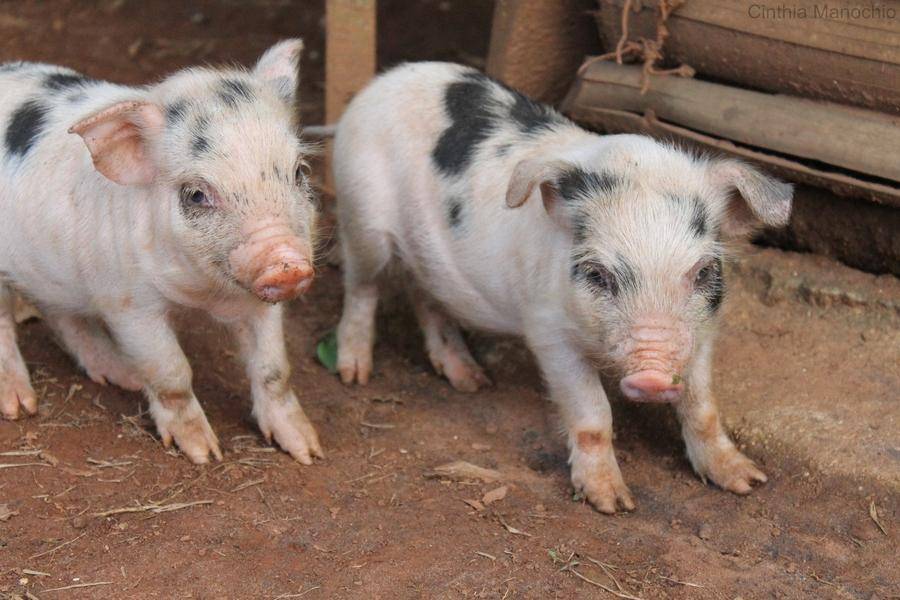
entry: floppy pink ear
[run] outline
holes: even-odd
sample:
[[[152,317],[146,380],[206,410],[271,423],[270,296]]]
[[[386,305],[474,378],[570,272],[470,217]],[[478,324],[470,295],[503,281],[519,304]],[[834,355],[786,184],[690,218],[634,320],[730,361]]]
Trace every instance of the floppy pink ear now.
[[[553,206],[558,200],[558,191],[555,187],[554,180],[570,165],[563,161],[557,160],[527,159],[518,163],[515,167],[507,188],[506,203],[509,208],[516,208],[524,204],[532,194],[536,186],[540,187],[542,199],[548,212],[552,210]]]
[[[153,181],[157,173],[157,167],[151,154],[148,139],[163,129],[165,120],[162,110],[156,104],[140,101],[126,101],[111,106],[73,125],[68,131],[81,136],[91,154],[95,169],[111,181],[124,185],[143,185]]]
[[[793,196],[793,186],[768,176],[755,168],[738,160],[725,159],[714,162],[711,166],[711,174],[714,183],[727,189],[731,195],[721,227],[723,235],[727,238],[746,237],[762,226],[782,227],[788,224],[790,216]]]

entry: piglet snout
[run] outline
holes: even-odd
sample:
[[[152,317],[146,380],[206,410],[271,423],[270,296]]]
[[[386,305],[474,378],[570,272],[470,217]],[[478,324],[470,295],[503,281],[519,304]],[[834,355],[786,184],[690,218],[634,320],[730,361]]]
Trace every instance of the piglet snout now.
[[[648,402],[675,402],[681,394],[684,387],[677,376],[653,370],[645,370],[624,377],[620,383],[621,390],[626,397],[633,401]]]
[[[292,299],[307,291],[312,282],[314,272],[306,246],[285,224],[277,222],[263,222],[247,228],[249,232],[244,243],[235,249],[230,256],[230,263],[234,276],[256,296],[266,302],[274,303]]]
[[[308,290],[313,280],[314,272],[309,262],[292,263],[288,261],[267,266],[255,280],[251,287],[252,291],[257,297],[266,302],[275,303],[295,298]]]

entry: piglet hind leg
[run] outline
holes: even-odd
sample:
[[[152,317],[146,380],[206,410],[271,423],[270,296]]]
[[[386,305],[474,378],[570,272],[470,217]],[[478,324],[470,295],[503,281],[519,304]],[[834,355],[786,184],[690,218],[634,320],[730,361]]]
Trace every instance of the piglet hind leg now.
[[[559,407],[566,432],[570,454],[571,478],[575,490],[583,495],[599,512],[613,514],[619,510],[632,511],[635,507],[631,493],[624,481],[616,459],[612,443],[612,417],[608,400],[597,372],[576,350],[564,343],[542,345],[537,337],[530,344],[538,359],[553,400]]]
[[[15,330],[14,307],[14,297],[12,291],[0,281],[0,412],[5,419],[18,419],[23,409],[26,414],[36,414],[38,409],[37,397],[31,385],[27,368],[17,346]]]
[[[311,465],[314,457],[325,458],[316,431],[307,417],[290,384],[291,372],[286,350],[283,329],[282,309],[280,305],[270,306],[266,305],[250,317],[231,324],[246,364],[251,386],[253,402],[253,413],[263,434],[269,441],[273,440],[296,460],[305,465]]]
[[[753,462],[736,448],[722,426],[716,403],[711,391],[711,342],[703,342],[687,377],[687,392],[684,397],[675,407],[681,424],[688,457],[694,469],[701,478],[710,480],[723,489],[739,494],[749,494],[754,484],[767,482],[767,477]]]
[[[455,389],[465,392],[474,392],[482,387],[492,385],[490,380],[472,356],[464,340],[458,324],[450,318],[432,301],[419,292],[411,290],[410,294],[418,321],[423,333],[428,356],[435,370],[446,377]]]
[[[217,438],[192,390],[192,371],[171,327],[163,314],[130,311],[107,318],[107,322],[114,337],[145,383],[144,389],[149,401],[150,412],[164,445],[168,447],[174,442],[183,453],[195,464],[208,463],[210,455],[221,461],[222,456]]]
[[[64,346],[84,370],[91,380],[102,385],[109,383],[130,391],[140,391],[143,387],[143,382],[138,372],[123,355],[100,325],[94,320],[72,315],[62,315],[60,316],[48,316],[48,322]]]

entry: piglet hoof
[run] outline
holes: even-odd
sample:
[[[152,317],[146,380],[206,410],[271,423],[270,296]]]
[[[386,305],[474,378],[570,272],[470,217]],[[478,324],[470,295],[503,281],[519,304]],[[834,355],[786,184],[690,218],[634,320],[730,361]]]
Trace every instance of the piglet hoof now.
[[[195,464],[208,464],[210,453],[216,460],[222,460],[222,455],[217,438],[199,404],[193,397],[188,404],[176,411],[165,408],[155,409],[151,404],[151,411],[156,421],[158,431],[166,448],[171,447],[173,441],[182,452]]]
[[[611,450],[600,453],[581,452],[577,448],[572,457],[572,482],[576,492],[581,494],[599,511],[606,514],[615,514],[618,510],[631,511],[636,508],[629,489],[623,479],[617,463]]]
[[[746,456],[732,446],[715,453],[704,469],[697,471],[701,476],[707,478],[723,489],[727,490],[740,495],[745,495],[751,492],[755,483],[763,483],[767,482],[767,476]]]
[[[483,387],[492,385],[491,381],[477,363],[466,350],[462,351],[452,348],[448,345],[444,345],[437,350],[429,353],[430,360],[437,373],[446,377],[454,389],[463,392],[472,393]]]
[[[305,414],[292,391],[285,401],[271,401],[259,410],[257,416],[259,426],[266,439],[271,442],[273,438],[281,448],[302,464],[307,465],[313,464],[313,457],[324,459],[324,455],[315,429]]]
[[[581,493],[599,512],[606,514],[614,514],[620,509],[626,511],[632,511],[636,508],[630,492],[621,477],[617,479],[598,476],[580,485],[573,480],[576,491]]]
[[[339,342],[339,346],[337,368],[343,383],[349,385],[357,382],[361,385],[366,385],[370,378],[372,371],[372,359],[371,350],[361,344],[348,343],[346,344]]]
[[[20,418],[20,407],[29,415],[37,414],[38,406],[37,397],[31,386],[27,376],[0,374],[0,411],[4,418],[14,420]]]
[[[470,393],[475,392],[484,387],[492,386],[491,381],[480,366],[472,360],[458,360],[442,364],[442,369],[443,373],[450,383],[453,388],[459,391]]]

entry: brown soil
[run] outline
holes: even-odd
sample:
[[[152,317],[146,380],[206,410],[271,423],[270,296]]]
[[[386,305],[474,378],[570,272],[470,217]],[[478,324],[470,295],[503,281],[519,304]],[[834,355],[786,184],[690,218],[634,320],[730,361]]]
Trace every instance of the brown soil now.
[[[519,343],[475,336],[475,349],[497,384],[477,396],[457,393],[430,371],[408,310],[398,301],[388,301],[380,325],[376,377],[368,388],[347,389],[313,360],[315,340],[335,325],[340,309],[339,272],[328,267],[311,296],[290,306],[287,326],[296,387],[327,448],[328,460],[306,469],[265,445],[248,416],[247,388],[224,330],[210,322],[184,331],[184,346],[195,367],[197,393],[224,445],[225,462],[197,468],[155,440],[139,395],[94,385],[79,374],[39,321],[21,326],[21,345],[43,400],[40,417],[0,425],[0,451],[43,449],[44,456],[3,456],[1,463],[39,463],[0,471],[0,496],[15,514],[0,526],[3,591],[47,597],[41,590],[78,583],[111,583],[59,592],[75,598],[270,598],[309,591],[308,597],[571,597],[599,591],[561,567],[571,558],[580,574],[608,586],[616,585],[590,558],[616,566],[612,572],[624,589],[641,598],[887,597],[897,593],[897,488],[807,464],[739,424],[734,425],[750,453],[768,471],[770,482],[744,499],[704,485],[689,470],[670,410],[619,403],[615,407],[618,452],[639,510],[610,518],[571,498],[563,444],[531,361]],[[839,357],[876,365],[885,355],[877,336],[860,343],[872,320],[845,307],[818,308],[786,301],[769,308],[739,283],[730,298],[719,359],[718,384],[725,406],[773,403],[772,395],[802,392],[827,398],[845,372]],[[431,468],[457,459],[499,470],[510,490],[505,498],[478,511],[468,504],[501,484],[454,483],[424,477]],[[848,378],[858,396],[897,406],[887,372],[882,379]],[[95,516],[114,509],[205,501],[170,513],[140,512]],[[888,535],[881,533],[867,512],[872,500]],[[831,327],[844,327],[839,338],[827,336]],[[884,459],[897,462],[895,446]]]
[[[456,393],[430,370],[408,308],[395,298],[386,302],[380,319],[375,378],[367,388],[345,388],[313,359],[316,340],[336,325],[341,303],[339,271],[327,266],[310,296],[289,306],[287,325],[295,388],[320,433],[328,458],[305,468],[265,444],[249,417],[248,387],[223,328],[203,320],[181,318],[183,341],[196,375],[196,392],[223,444],[224,462],[199,468],[160,446],[139,395],[93,384],[77,371],[39,320],[19,326],[21,346],[42,399],[40,417],[0,424],[0,454],[2,464],[33,463],[0,470],[0,597],[77,598],[526,598],[615,597],[585,579],[643,598],[886,598],[900,595],[896,557],[900,547],[898,485],[888,473],[896,473],[900,459],[897,416],[897,313],[890,309],[800,300],[758,285],[759,273],[740,272],[726,306],[717,362],[717,385],[727,419],[746,451],[764,467],[771,481],[744,499],[703,484],[690,470],[670,410],[617,402],[614,407],[619,461],[639,508],[633,513],[608,518],[571,496],[563,441],[528,352],[518,342],[473,335],[474,349],[496,385],[475,395]],[[231,2],[170,3],[100,2],[114,13],[101,23],[79,2],[21,3],[0,6],[1,58],[34,58],[71,64],[96,75],[136,81],[198,58],[181,49],[157,58],[161,38],[188,39],[193,31],[226,31],[207,58],[248,61],[271,41],[300,29],[321,43],[318,11],[302,11],[288,2],[256,2],[257,13]],[[452,482],[425,476],[434,467],[457,459],[500,471],[503,483]],[[321,66],[308,73],[307,114],[319,111]],[[479,510],[470,503],[505,483],[507,496]],[[121,49],[139,32],[147,41],[134,60],[122,58]],[[775,264],[804,269],[804,261],[770,252]],[[54,34],[73,40],[65,49],[43,50]],[[437,55],[454,58],[452,31]],[[59,35],[48,17],[56,10],[64,16]],[[27,25],[15,41],[14,18]],[[92,36],[91,42],[76,36],[80,27]],[[869,514],[872,503],[884,533]],[[439,3],[420,3],[434,13]],[[804,418],[809,404],[816,419]],[[205,16],[193,24],[194,9]]]

